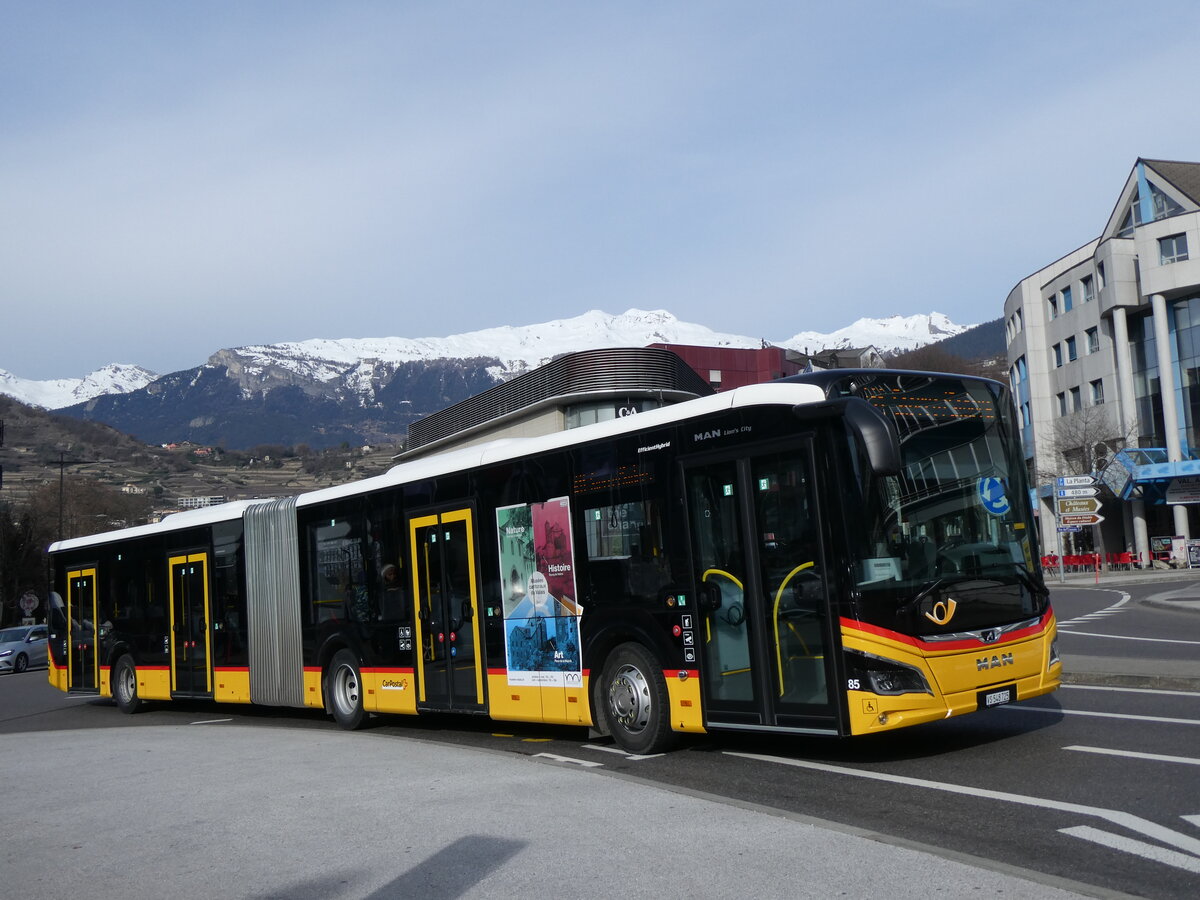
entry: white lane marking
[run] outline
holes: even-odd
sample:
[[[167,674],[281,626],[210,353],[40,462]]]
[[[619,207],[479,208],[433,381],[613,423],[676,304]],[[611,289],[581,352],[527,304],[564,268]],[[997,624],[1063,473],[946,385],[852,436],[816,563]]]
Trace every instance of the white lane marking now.
[[[1166,849],[1146,842],[1120,836],[1089,826],[1077,826],[1069,828],[1059,829],[1060,833],[1088,840],[1106,847],[1139,856],[1152,861],[1161,863],[1190,872],[1200,873],[1200,857],[1194,857],[1188,854]]]
[[[1063,749],[1097,754],[1131,758],[1152,761],[1171,762],[1196,765],[1200,765],[1200,758],[1193,758],[1113,749],[1078,745],[1065,746]]]
[[[232,718],[220,718],[222,719],[202,720],[189,723],[195,725],[215,724],[234,721]]]
[[[539,753],[533,755],[536,757],[546,758],[558,762],[567,763],[584,767],[602,767],[603,763],[592,761],[578,759],[551,753]]]
[[[1127,693],[1136,693],[1196,697],[1200,697],[1200,691],[1191,691],[1127,687],[1099,685],[1062,684],[1059,689],[1066,690],[1085,690]]]
[[[630,754],[616,747],[610,747],[588,744],[581,747],[587,749],[612,753],[623,757],[628,760],[638,761],[666,756],[662,753],[654,754]]]
[[[731,751],[722,751],[727,755],[800,768],[940,791],[983,799],[989,799],[1098,818],[1185,851],[1200,858],[1200,840],[1180,833],[1138,816],[1121,811],[994,790],[932,781],[894,774],[857,769],[810,761]]]
[[[1116,603],[1097,611],[1072,618],[1073,619],[1060,621],[1056,625],[1061,628],[1065,626],[1069,627],[1074,623],[1086,620],[1094,616],[1110,614],[1119,611],[1130,601],[1131,595],[1124,591],[1118,591],[1110,590],[1105,592],[1119,593],[1120,598]]]
[[[1181,817],[1181,818],[1198,827],[1200,827],[1200,815],[1185,815]]]
[[[995,709],[1004,709],[1011,712],[1020,711],[1030,711],[1083,716],[1150,722],[1165,724],[1200,725],[1200,720],[1127,714],[1040,707],[1022,704],[1011,706],[1000,706]]]
[[[1075,636],[1090,636],[1092,637],[1158,643],[1190,645],[1200,645],[1200,641],[1155,638],[1132,636],[1104,634],[1073,631],[1069,633]]]

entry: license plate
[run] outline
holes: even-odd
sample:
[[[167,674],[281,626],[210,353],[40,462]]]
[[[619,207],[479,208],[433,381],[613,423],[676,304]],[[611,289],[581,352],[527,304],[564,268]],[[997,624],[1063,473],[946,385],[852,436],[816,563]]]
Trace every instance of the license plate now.
[[[1014,684],[1009,686],[981,691],[978,696],[978,705],[980,709],[985,709],[1014,702],[1016,698],[1016,689]]]

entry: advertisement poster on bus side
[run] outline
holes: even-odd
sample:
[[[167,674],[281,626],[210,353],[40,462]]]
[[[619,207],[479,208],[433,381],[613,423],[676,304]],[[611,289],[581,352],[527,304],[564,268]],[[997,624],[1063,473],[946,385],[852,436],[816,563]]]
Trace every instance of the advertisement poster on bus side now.
[[[508,682],[514,685],[554,686],[580,685],[582,681],[579,624],[580,607],[577,599],[569,500],[563,497],[540,503],[514,505],[497,509],[497,528],[504,615]]]

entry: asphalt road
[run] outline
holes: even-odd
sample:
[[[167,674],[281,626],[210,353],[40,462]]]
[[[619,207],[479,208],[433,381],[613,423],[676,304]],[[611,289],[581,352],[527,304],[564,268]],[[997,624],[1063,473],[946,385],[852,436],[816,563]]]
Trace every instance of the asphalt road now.
[[[453,717],[427,720],[380,719],[366,733],[342,734],[318,713],[196,704],[161,705],[135,717],[122,716],[106,701],[63,698],[36,673],[0,678],[0,749],[11,761],[36,748],[58,748],[38,759],[37,771],[59,782],[51,803],[91,805],[94,784],[118,807],[137,791],[136,773],[159,744],[177,759],[180,807],[163,818],[180,832],[174,847],[196,872],[225,868],[186,851],[217,853],[257,873],[236,851],[203,836],[226,820],[237,835],[257,816],[287,839],[280,851],[297,874],[289,883],[265,874],[229,896],[497,896],[520,890],[527,896],[582,893],[584,872],[641,895],[855,896],[867,891],[903,897],[1002,891],[1007,896],[1054,896],[1060,888],[1087,896],[1195,897],[1200,891],[1200,683],[1187,680],[1200,658],[1200,612],[1151,601],[1163,587],[1074,585],[1053,590],[1065,662],[1087,659],[1091,670],[1053,696],[863,741],[845,742],[716,735],[695,739],[665,757],[632,758],[578,730],[519,727]],[[416,822],[441,803],[458,839],[480,834],[489,849],[470,865],[487,872],[444,893],[414,891],[414,870],[429,890],[441,883],[437,861],[453,862],[455,841],[409,838],[397,873],[360,849],[378,842],[339,821],[340,795],[348,791],[367,805],[363,820],[385,833],[372,809],[394,790],[397,777],[405,779],[403,795],[392,802],[399,820]],[[288,772],[288,807],[299,822],[279,819],[251,788],[246,809],[230,786],[279,778]],[[497,784],[528,792],[524,779],[534,763],[534,781],[549,791],[535,805],[521,800],[515,824]],[[296,861],[294,848],[326,847],[326,866],[344,880],[328,883]],[[2,846],[5,872],[29,867],[31,850],[8,833]],[[211,760],[242,744],[235,768],[223,776],[211,770]],[[111,798],[104,768],[129,765],[135,760]],[[0,781],[6,796],[26,783],[7,764]],[[560,872],[543,857],[542,840],[559,841]],[[170,796],[172,766],[153,769]],[[77,855],[97,849],[83,836],[80,848],[56,848]],[[1163,687],[1143,669],[1167,672],[1171,686]],[[40,813],[45,834],[64,834]],[[185,812],[193,801],[205,811],[190,820]]]

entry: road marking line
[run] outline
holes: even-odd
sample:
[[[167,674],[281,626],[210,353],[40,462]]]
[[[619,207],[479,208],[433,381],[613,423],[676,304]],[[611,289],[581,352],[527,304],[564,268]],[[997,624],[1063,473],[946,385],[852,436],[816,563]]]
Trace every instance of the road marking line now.
[[[1120,836],[1089,826],[1077,826],[1069,828],[1059,829],[1060,833],[1088,840],[1106,847],[1139,856],[1152,861],[1161,863],[1195,873],[1200,873],[1200,858],[1160,847],[1133,839]]]
[[[223,718],[219,719],[195,721],[190,723],[192,725],[200,725],[221,723],[234,721],[232,718]]]
[[[1059,689],[1070,690],[1084,690],[1154,694],[1178,696],[1200,697],[1200,691],[1191,691],[1112,686],[1100,685],[1062,684]]]
[[[602,767],[603,763],[592,761],[578,759],[551,753],[540,753],[533,756],[537,757],[550,759],[554,761],[572,764],[584,767]]]
[[[587,744],[589,745],[582,745],[582,749],[588,749],[612,753],[620,755],[629,760],[638,761],[666,756],[662,753],[654,754],[630,754],[618,748],[595,745]]]
[[[1073,631],[1069,632],[1073,635],[1146,642],[1189,645],[1200,645],[1200,641],[1193,641],[1185,640],[1152,638],[1132,636],[1103,634]]]
[[[1007,706],[995,707],[999,709],[1005,709],[1011,712],[1020,711],[1032,711],[1070,715],[1074,715],[1151,722],[1167,724],[1200,725],[1200,720],[1175,718],[1076,710],[1030,706],[1021,704],[1014,706]]]
[[[1200,827],[1200,815],[1185,815],[1181,817],[1181,818],[1196,826]]]
[[[1063,747],[1063,749],[1090,753],[1156,761],[1200,765],[1200,758],[1192,758],[1113,749],[1076,745]]]
[[[828,773],[832,773],[986,799],[996,800],[1051,810],[1078,814],[1097,818],[1141,834],[1200,857],[1200,840],[1180,833],[1138,816],[1121,811],[994,790],[932,781],[887,773],[845,767],[811,761],[732,751],[722,751],[727,755]]]

